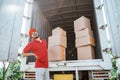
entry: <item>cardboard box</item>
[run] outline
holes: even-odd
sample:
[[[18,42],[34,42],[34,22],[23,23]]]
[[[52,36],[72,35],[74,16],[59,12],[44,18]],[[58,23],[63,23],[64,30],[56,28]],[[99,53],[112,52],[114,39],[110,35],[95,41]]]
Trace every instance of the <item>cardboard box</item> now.
[[[85,60],[90,59],[94,59],[94,50],[93,46],[86,46],[82,47],[79,47],[77,48],[77,52],[78,60]]]
[[[48,47],[48,61],[61,61],[65,60],[66,56],[65,55],[65,48],[61,46],[54,46],[52,47]]]
[[[59,35],[58,34],[56,35],[50,36],[48,40],[48,46],[58,46],[58,45],[62,46],[66,48],[67,46],[67,38],[65,36]]]
[[[77,39],[87,36],[93,37],[93,31],[87,28],[86,29],[79,31],[77,31],[75,35],[76,35],[76,39]]]
[[[81,30],[86,29],[84,28],[89,28],[91,31],[91,28],[90,19],[87,18],[83,16],[74,21],[74,30],[75,32]]]
[[[64,36],[66,36],[66,33],[62,28],[58,27],[52,30],[52,35],[60,34]]]
[[[90,45],[95,46],[95,41],[93,37],[88,36],[84,37],[83,37],[75,40],[77,41],[74,43],[76,43],[76,47],[78,47]]]
[[[54,80],[73,80],[73,74],[54,74]]]

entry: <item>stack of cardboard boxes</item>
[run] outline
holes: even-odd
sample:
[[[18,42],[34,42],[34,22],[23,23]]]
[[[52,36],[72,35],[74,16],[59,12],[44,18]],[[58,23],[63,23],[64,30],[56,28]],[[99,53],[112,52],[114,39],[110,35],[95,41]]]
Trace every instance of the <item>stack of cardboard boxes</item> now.
[[[49,37],[48,42],[48,60],[51,61],[61,61],[65,60],[65,54],[66,50],[65,52],[67,46],[67,42],[66,33],[64,30],[59,27],[58,27],[52,30],[52,36]]]
[[[76,37],[75,43],[76,43],[77,50],[78,60],[95,59],[94,58],[94,51],[95,41],[93,35],[93,31],[91,29],[90,20],[87,18],[83,16],[78,19],[74,21],[74,30]]]

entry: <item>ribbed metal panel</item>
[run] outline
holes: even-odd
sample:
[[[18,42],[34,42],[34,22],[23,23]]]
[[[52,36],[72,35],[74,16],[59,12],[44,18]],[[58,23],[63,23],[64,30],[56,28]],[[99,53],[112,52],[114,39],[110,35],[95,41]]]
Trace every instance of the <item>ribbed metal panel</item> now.
[[[101,59],[102,57],[101,45],[98,32],[98,28],[96,24],[96,19],[94,19],[96,15],[95,16],[94,11],[93,0],[62,0],[35,0],[34,3],[33,11],[33,15],[32,26],[38,28],[36,29],[40,31],[39,32],[41,37],[46,38],[45,36],[48,34],[49,35],[51,35],[51,31],[48,27],[44,27],[44,23],[46,26],[50,21],[50,28],[54,29],[55,28],[59,26],[60,27],[64,29],[67,33],[67,47],[66,52],[67,60],[76,60],[77,58],[77,49],[75,47],[75,40],[74,25],[73,21],[80,17],[81,16],[85,16],[91,20],[91,23],[92,29],[95,35],[94,34],[96,42],[95,53],[96,59]]]
[[[20,34],[22,22],[23,13],[24,5],[24,0],[0,0],[0,46],[1,44],[0,49],[0,60],[3,61],[13,61],[17,59],[17,53],[19,45],[20,38]]]
[[[110,33],[110,37],[112,41],[112,48],[113,52],[112,52],[114,56],[119,57],[120,57],[120,44],[119,46],[120,40],[120,19],[119,21],[120,17],[120,7],[119,3],[120,5],[120,0],[104,0],[105,11],[107,15],[106,14],[108,22],[108,26]]]
[[[51,29],[50,24],[42,12],[39,4],[38,5],[39,0],[35,0],[33,4],[33,8],[32,19],[31,27],[32,27],[36,28],[39,33],[40,37],[41,38],[46,39],[48,42],[48,37],[50,36],[52,32],[52,27]],[[27,59],[27,63],[35,61],[35,58],[33,57],[28,57]]]
[[[120,9],[118,5],[120,2],[119,0],[113,1],[114,0],[108,1],[110,0],[75,0],[56,0],[58,1],[52,0],[51,1],[45,0],[35,0],[34,5],[33,12],[32,27],[34,27],[38,30],[41,37],[47,39],[49,34],[50,36],[51,34],[51,28],[53,29],[58,26],[64,29],[67,33],[68,43],[67,50],[67,55],[69,55],[69,58],[68,60],[71,59],[70,57],[73,57],[76,52],[76,50],[74,44],[75,39],[74,36],[74,32],[73,21],[81,16],[85,16],[89,18],[91,20],[92,30],[93,30],[96,42],[95,53],[96,59],[98,59],[103,58],[102,54],[104,50],[108,48],[108,41],[106,32],[106,28],[105,30],[101,29],[101,27],[107,24],[107,27],[108,27],[111,34],[110,36],[112,41],[113,52],[114,56],[120,56],[120,48],[119,50],[120,45],[117,44],[120,42],[120,30],[119,25],[120,27],[119,19],[120,13]],[[104,21],[104,17],[102,9],[96,9],[101,5],[101,1],[103,1],[103,5],[105,9],[107,21],[107,23]],[[95,5],[93,9],[93,1]],[[93,10],[95,10],[95,16]],[[97,20],[97,25],[96,23]],[[50,26],[52,27],[49,27]]]
[[[50,24],[44,14],[42,13],[40,5],[38,4],[39,0],[35,0],[33,6],[33,11],[32,22],[31,26],[32,24],[32,27],[34,27],[38,30],[40,37],[45,39],[48,40],[48,36],[52,35],[51,34],[52,27],[51,29]]]

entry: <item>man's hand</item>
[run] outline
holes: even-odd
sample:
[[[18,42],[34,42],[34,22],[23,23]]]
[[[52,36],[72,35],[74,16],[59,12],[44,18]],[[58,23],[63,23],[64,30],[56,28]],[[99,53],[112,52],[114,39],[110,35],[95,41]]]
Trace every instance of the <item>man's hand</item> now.
[[[35,58],[38,59],[38,58],[34,53]]]
[[[37,60],[38,58],[35,54],[31,53],[23,53],[21,54],[25,57],[30,56],[34,56]]]
[[[21,54],[25,57],[30,56],[34,56],[34,54],[32,53],[23,53]]]
[[[24,56],[20,53],[18,53],[19,58],[20,57],[22,57]]]

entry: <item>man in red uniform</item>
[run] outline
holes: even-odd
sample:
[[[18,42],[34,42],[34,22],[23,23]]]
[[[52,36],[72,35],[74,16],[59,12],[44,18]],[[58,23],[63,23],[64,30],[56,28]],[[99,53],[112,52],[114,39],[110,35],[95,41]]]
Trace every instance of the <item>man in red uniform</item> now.
[[[47,48],[47,44],[46,40],[42,39],[40,39],[40,38],[37,31],[35,30],[37,29],[32,28],[31,30],[30,28],[29,35],[33,40],[27,44],[27,45],[24,49],[22,54],[24,55],[22,56],[35,56],[36,58],[35,66],[36,70],[36,80],[48,80],[48,69],[47,71],[48,65],[48,57]],[[30,54],[29,52],[33,52],[33,55],[32,53]]]

